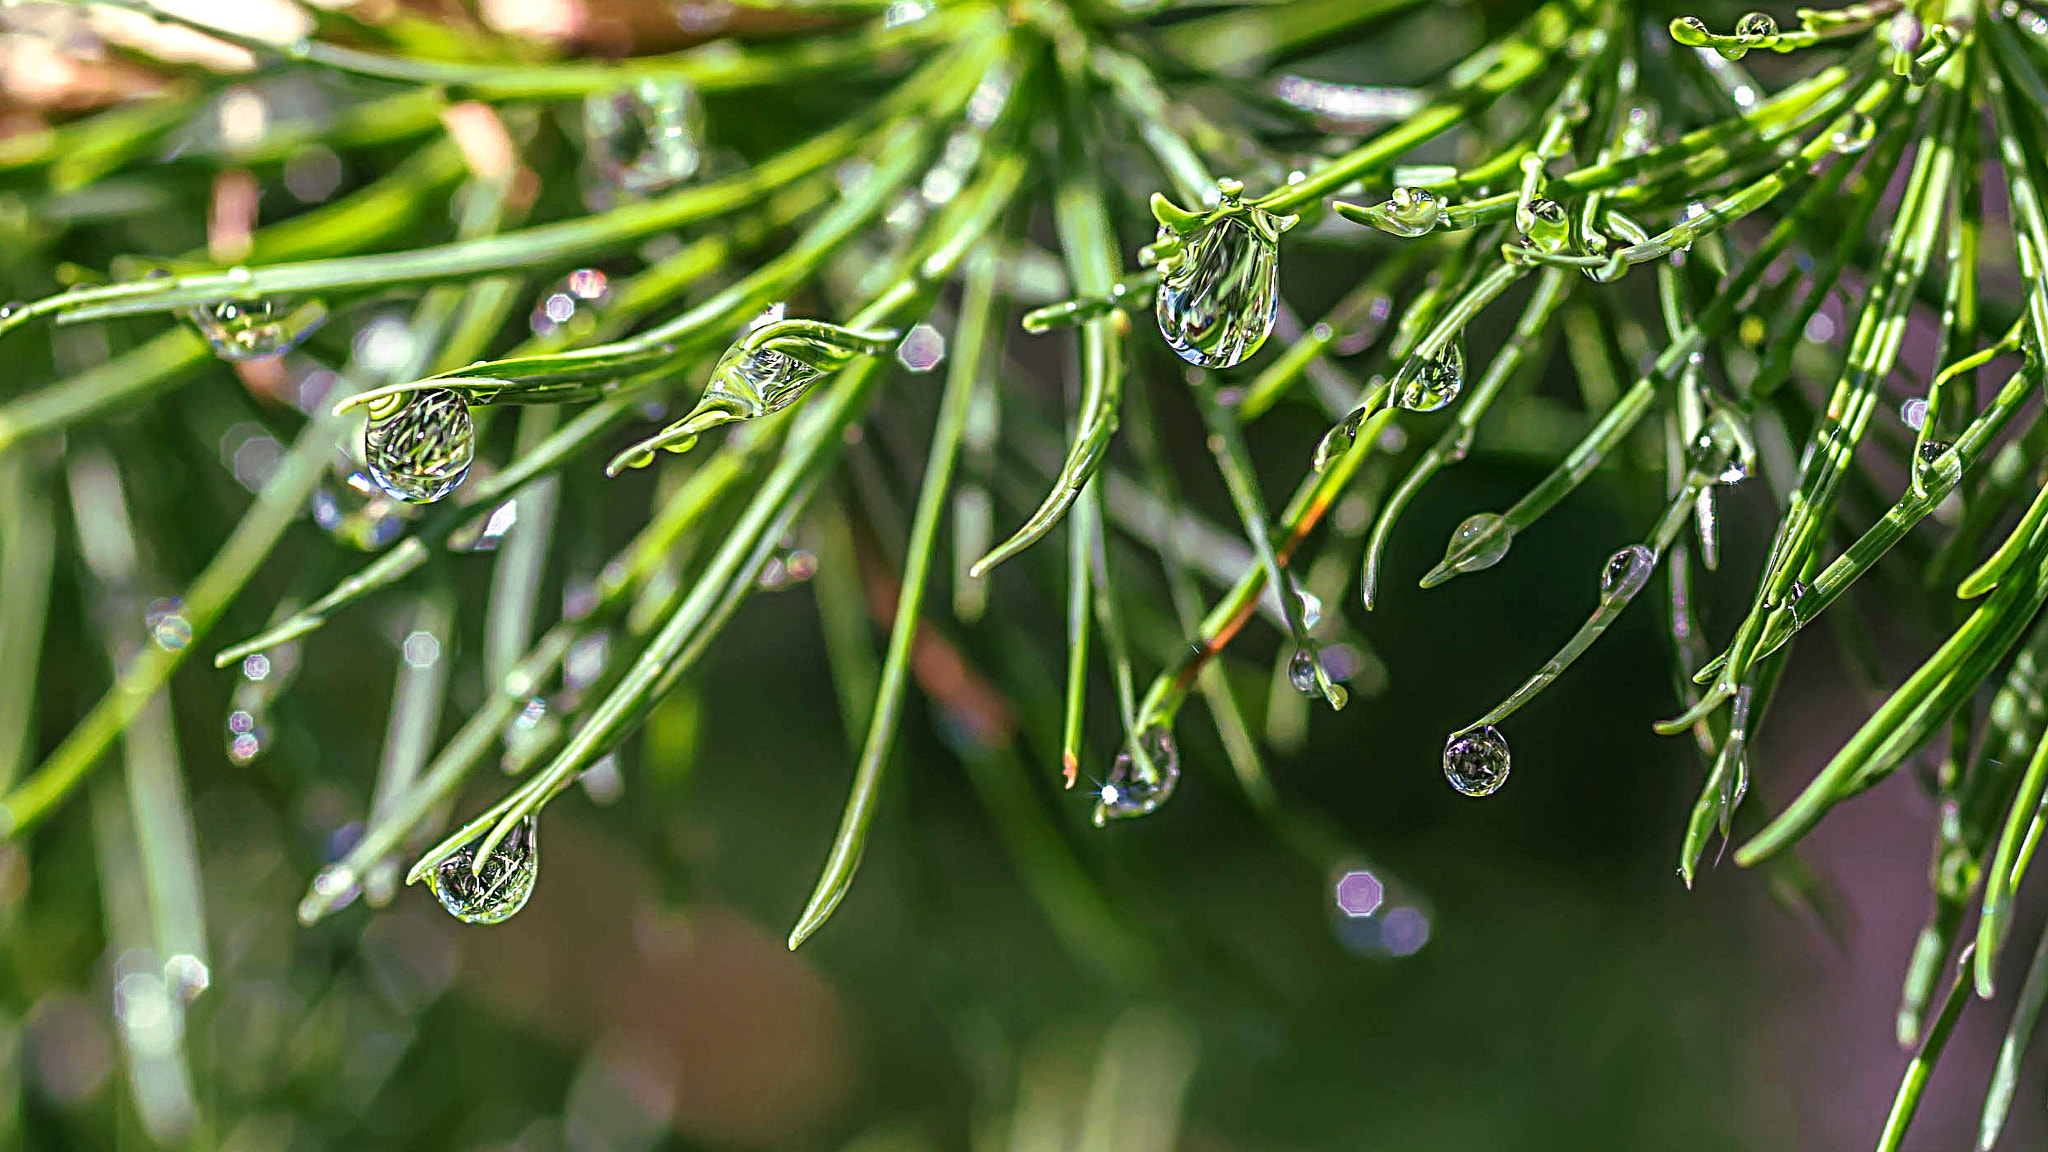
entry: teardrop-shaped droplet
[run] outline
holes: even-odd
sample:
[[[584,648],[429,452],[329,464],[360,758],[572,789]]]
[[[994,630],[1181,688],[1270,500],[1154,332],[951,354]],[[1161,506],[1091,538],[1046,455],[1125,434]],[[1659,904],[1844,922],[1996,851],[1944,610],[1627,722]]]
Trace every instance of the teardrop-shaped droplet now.
[[[266,299],[236,299],[219,301],[185,309],[184,314],[220,358],[231,361],[246,361],[278,356],[298,346],[326,320],[328,310],[318,301],[309,301],[290,309],[282,302]]]
[[[488,830],[438,863],[430,875],[430,885],[444,907],[459,920],[475,924],[499,923],[520,911],[531,894],[537,874],[537,821],[530,814],[513,826],[478,870],[473,865],[477,851],[489,834]]]
[[[1611,606],[1628,601],[1642,588],[1652,573],[1656,558],[1649,548],[1641,544],[1634,544],[1622,549],[1611,556],[1602,570],[1600,596],[1603,606]]]
[[[694,88],[684,80],[675,77],[642,79],[621,92],[586,96],[584,112],[586,155],[593,170],[607,183],[635,195],[659,192],[696,174],[703,160],[702,108]]]
[[[1132,756],[1128,749],[1118,753],[1107,779],[1099,789],[1093,821],[1099,826],[1111,819],[1145,815],[1154,811],[1169,798],[1177,785],[1181,770],[1176,746],[1170,732],[1163,725],[1154,725],[1139,736],[1148,764]]]
[[[1306,588],[1297,588],[1296,593],[1300,603],[1302,624],[1305,630],[1312,630],[1320,624],[1324,610],[1322,599]]]
[[[1443,203],[1435,193],[1425,188],[1404,186],[1393,189],[1386,201],[1369,211],[1370,223],[1384,232],[1406,238],[1418,237],[1435,229],[1441,221]]]
[[[396,411],[370,420],[365,431],[365,458],[372,480],[392,497],[412,503],[432,503],[445,497],[463,482],[474,458],[475,428],[466,403],[458,393],[447,389],[431,389],[403,395],[404,403]]]
[[[564,333],[585,334],[594,326],[596,314],[610,299],[610,283],[605,273],[595,268],[582,268],[572,272],[543,294],[536,303],[529,320],[529,327],[536,336],[549,337]]]
[[[1874,138],[1877,129],[1875,122],[1870,116],[1859,111],[1852,111],[1844,123],[1834,129],[1830,136],[1830,147],[1834,152],[1844,155],[1855,155],[1865,150]]]
[[[1313,469],[1318,473],[1325,471],[1331,463],[1350,449],[1356,441],[1366,416],[1366,409],[1362,407],[1352,411],[1345,419],[1330,429],[1319,443],[1312,462]]]
[[[1511,766],[1510,747],[1498,730],[1489,724],[1452,734],[1447,740],[1443,754],[1443,768],[1447,779],[1456,790],[1468,796],[1481,797],[1489,795],[1499,789],[1508,777]]]
[[[1471,573],[1491,567],[1504,557],[1513,541],[1503,516],[1489,512],[1481,512],[1468,517],[1457,526],[1448,545],[1443,565],[1456,572]]]
[[[1289,682],[1297,691],[1305,695],[1317,695],[1319,690],[1317,679],[1318,664],[1316,656],[1306,648],[1296,650],[1289,662],[1288,669]]]
[[[1529,246],[1545,253],[1558,253],[1566,247],[1570,238],[1570,226],[1568,214],[1560,204],[1547,198],[1535,197],[1517,211],[1517,224]]]
[[[1205,368],[1233,367],[1253,354],[1272,331],[1278,306],[1276,229],[1239,216],[1227,215],[1213,220],[1181,239],[1181,247],[1161,265],[1161,281],[1155,293],[1155,314],[1164,340],[1182,359]],[[1267,215],[1252,207],[1246,212]]]
[[[825,376],[823,369],[774,348],[747,348],[736,344],[725,352],[717,363],[705,393],[705,398],[718,397],[737,406],[735,414],[744,418],[757,418],[783,409],[805,394]]]
[[[366,552],[379,551],[393,543],[402,534],[405,524],[404,506],[393,499],[364,473],[354,471],[344,480],[323,484],[315,490],[310,502],[314,521],[336,541]]]
[[[1749,477],[1749,467],[1742,438],[1730,415],[1718,411],[1703,424],[1688,451],[1687,464],[1692,474],[1704,481],[1723,485],[1738,483]]]
[[[1435,357],[1419,358],[1410,364],[1409,378],[1402,387],[1397,401],[1402,408],[1420,412],[1435,411],[1451,403],[1461,393],[1465,378],[1465,360],[1461,340],[1454,338]]]
[[[1913,465],[1914,484],[1923,492],[1943,491],[1960,480],[1962,469],[1960,457],[1951,450],[1952,445],[1944,441],[1929,439],[1920,443]]]

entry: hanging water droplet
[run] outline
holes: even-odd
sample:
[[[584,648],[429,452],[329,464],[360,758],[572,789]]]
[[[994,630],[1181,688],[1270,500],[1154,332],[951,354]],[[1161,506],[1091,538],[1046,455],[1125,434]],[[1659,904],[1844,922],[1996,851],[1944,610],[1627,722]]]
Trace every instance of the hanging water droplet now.
[[[1319,473],[1325,471],[1331,463],[1351,449],[1360,432],[1367,413],[1366,409],[1362,407],[1352,411],[1345,419],[1330,429],[1319,443],[1312,462],[1313,469]]]
[[[1369,222],[1381,230],[1403,238],[1419,237],[1435,229],[1441,221],[1443,202],[1435,193],[1425,188],[1406,186],[1393,189],[1386,201],[1368,210]]]
[[[587,333],[594,325],[596,312],[610,300],[610,283],[605,273],[595,268],[583,268],[572,272],[539,298],[529,319],[529,327],[536,336],[549,337],[569,331],[573,334]]]
[[[1535,197],[1517,210],[1518,227],[1529,246],[1545,253],[1558,253],[1566,247],[1570,238],[1570,224],[1568,215],[1561,205],[1547,198]]]
[[[621,92],[586,96],[584,115],[586,157],[592,168],[608,183],[628,193],[639,195],[659,192],[695,175],[702,162],[702,110],[695,89],[681,78],[644,78]]]
[[[1315,654],[1306,648],[1296,649],[1288,665],[1288,679],[1295,690],[1305,695],[1316,695],[1319,691],[1317,672],[1318,662]]]
[[[337,541],[365,552],[378,551],[390,545],[402,534],[405,524],[404,505],[395,501],[362,472],[353,472],[344,480],[317,488],[310,500],[312,514],[316,524]]]
[[[1461,339],[1454,337],[1435,357],[1426,358],[1418,357],[1410,362],[1407,381],[1403,384],[1398,399],[1399,406],[1412,411],[1425,412],[1435,411],[1451,403],[1461,393],[1465,378],[1465,359]]]
[[[298,346],[326,320],[328,310],[318,301],[309,301],[289,310],[280,301],[233,299],[184,309],[184,314],[220,358],[231,361],[246,361],[278,356]]]
[[[466,404],[459,394],[449,389],[431,389],[397,396],[402,406],[387,414],[373,416],[365,430],[365,457],[372,480],[392,497],[412,503],[432,503],[445,497],[463,482],[474,458],[475,428]]]
[[[1138,737],[1149,765],[1133,757],[1128,749],[1119,752],[1106,781],[1099,787],[1093,821],[1099,827],[1111,819],[1145,815],[1154,811],[1170,797],[1178,782],[1180,771],[1177,748],[1168,729],[1161,725],[1153,725]]]
[[[1622,549],[1611,556],[1602,570],[1600,596],[1602,605],[1610,607],[1628,601],[1643,587],[1652,573],[1656,559],[1654,553],[1645,545],[1635,544]]]
[[[1695,476],[1717,484],[1732,484],[1741,482],[1749,476],[1749,462],[1746,457],[1744,441],[1733,417],[1725,412],[1716,411],[1702,426],[1688,451],[1688,469]]]
[[[1447,549],[1443,566],[1460,573],[1471,573],[1491,567],[1504,557],[1513,541],[1504,519],[1496,513],[1481,512],[1468,517],[1455,528]]]
[[[1306,588],[1297,588],[1296,593],[1300,603],[1302,625],[1305,630],[1313,630],[1319,625],[1323,617],[1324,607],[1322,599]]]
[[[1225,198],[1225,212],[1180,238],[1179,248],[1160,264],[1161,281],[1155,293],[1155,314],[1165,341],[1184,360],[1205,368],[1233,367],[1253,354],[1270,334],[1277,311],[1278,234],[1293,222]]]
[[[488,830],[440,861],[431,872],[430,885],[444,907],[458,919],[471,924],[494,924],[509,918],[524,906],[533,889],[537,873],[537,821],[529,814],[512,827],[479,869],[472,868],[476,853],[489,834]]]
[[[718,395],[738,402],[745,418],[755,418],[781,410],[803,395],[824,377],[826,370],[773,348],[746,349],[736,344],[720,357],[705,391],[706,397]]]
[[[1874,120],[1866,114],[1859,111],[1852,111],[1843,124],[1835,128],[1830,136],[1830,146],[1834,152],[1844,155],[1855,155],[1865,150],[1874,138],[1877,128]]]
[[[1498,790],[1508,777],[1511,766],[1510,747],[1498,730],[1489,724],[1452,734],[1447,740],[1442,759],[1444,773],[1453,787],[1467,796],[1484,797]]]

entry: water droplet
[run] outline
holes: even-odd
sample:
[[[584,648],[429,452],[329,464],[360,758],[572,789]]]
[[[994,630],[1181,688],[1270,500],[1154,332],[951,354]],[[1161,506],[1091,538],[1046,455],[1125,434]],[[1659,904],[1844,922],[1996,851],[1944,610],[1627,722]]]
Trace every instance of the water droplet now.
[[[512,827],[478,871],[471,867],[477,851],[489,834],[488,830],[438,863],[431,873],[430,886],[445,908],[458,919],[471,924],[499,923],[521,910],[531,894],[537,873],[537,821],[529,814]]]
[[[1500,788],[1510,774],[1511,762],[1509,746],[1497,729],[1489,724],[1452,734],[1447,740],[1443,754],[1443,770],[1452,786],[1466,796],[1481,797],[1489,795]]]
[[[1384,232],[1406,238],[1418,237],[1435,229],[1441,221],[1443,202],[1434,192],[1424,188],[1406,186],[1393,189],[1387,200],[1370,211],[1370,223]]]
[[[1570,238],[1570,224],[1568,215],[1561,205],[1547,198],[1535,197],[1517,211],[1518,227],[1530,247],[1546,253],[1558,253],[1566,247]]]
[[[1300,603],[1302,623],[1305,630],[1312,630],[1319,625],[1323,617],[1324,607],[1322,599],[1306,588],[1297,588],[1296,593]]]
[[[736,344],[720,357],[705,391],[705,397],[717,396],[737,402],[744,418],[755,418],[781,410],[799,398],[824,377],[826,370],[773,348],[748,349]]]
[[[686,180],[697,172],[703,159],[702,132],[703,113],[694,87],[679,78],[644,78],[621,92],[586,96],[584,115],[586,158],[596,173],[611,185],[634,195],[653,194]]]
[[[1288,665],[1288,677],[1291,685],[1299,692],[1305,695],[1317,695],[1319,690],[1317,679],[1318,662],[1316,657],[1307,647],[1296,650]]]
[[[192,637],[192,626],[183,612],[184,604],[178,597],[156,599],[146,607],[145,624],[154,642],[166,650],[177,651],[189,644]]]
[[[1435,357],[1424,359],[1419,354],[1411,363],[1410,377],[1401,389],[1398,401],[1401,408],[1421,412],[1435,411],[1451,403],[1461,393],[1465,378],[1465,358],[1460,339],[1454,337]]]
[[[1183,359],[1203,368],[1233,367],[1253,354],[1271,332],[1277,311],[1278,233],[1281,227],[1276,218],[1256,208],[1245,207],[1241,214],[1217,217],[1181,239],[1181,247],[1161,264],[1162,280],[1155,293],[1155,314],[1165,341]]]
[[[1735,36],[1758,41],[1778,34],[1779,28],[1774,18],[1766,12],[1754,11],[1743,15],[1737,22],[1734,29]]]
[[[1472,515],[1457,526],[1448,545],[1444,563],[1457,572],[1470,573],[1488,568],[1499,562],[1509,550],[1512,538],[1504,519],[1496,513],[1484,512]]]
[[[1128,749],[1119,752],[1107,779],[1099,788],[1093,821],[1099,826],[1112,819],[1145,815],[1154,811],[1170,797],[1178,782],[1180,771],[1177,748],[1169,731],[1162,725],[1154,725],[1139,736],[1150,766],[1137,760]]]
[[[1626,602],[1642,588],[1653,572],[1656,556],[1647,546],[1635,544],[1622,549],[1611,556],[1602,570],[1600,593],[1602,606],[1611,606]]]
[[[1959,456],[1951,450],[1952,444],[1930,438],[1920,443],[1913,467],[1913,477],[1916,487],[1924,492],[1940,491],[1952,486],[1961,479],[1962,464]]]
[[[27,307],[26,302],[15,300],[0,306],[0,321],[11,319]]]
[[[184,309],[184,314],[220,358],[232,361],[246,361],[278,356],[300,344],[327,319],[327,309],[318,301],[309,301],[289,310],[280,301],[232,299]]]
[[[1319,473],[1325,471],[1331,463],[1350,449],[1356,440],[1366,417],[1366,409],[1362,407],[1353,411],[1341,422],[1330,429],[1319,443],[1312,462],[1314,470]]]
[[[1798,580],[1794,580],[1788,586],[1779,602],[1779,606],[1785,608],[1796,608],[1798,602],[1806,595],[1807,587],[1804,583]]]
[[[345,480],[317,487],[310,501],[312,514],[316,524],[337,541],[365,552],[379,551],[397,540],[405,528],[404,506],[395,501],[362,472],[352,472]]]
[[[1733,417],[1724,412],[1716,412],[1701,428],[1688,451],[1688,467],[1692,474],[1718,484],[1732,484],[1741,482],[1749,476],[1749,463],[1744,454],[1744,444]]]
[[[447,389],[431,389],[397,396],[403,404],[396,411],[370,420],[365,433],[365,457],[372,480],[391,497],[413,503],[431,503],[442,499],[463,482],[474,458],[475,430],[466,403],[458,393]]]
[[[596,312],[609,302],[611,293],[608,277],[599,269],[583,268],[572,272],[542,295],[535,305],[529,321],[530,330],[537,336],[548,337],[567,332],[574,334],[587,333],[594,324]]]
[[[1865,150],[1875,136],[1877,129],[1874,119],[1859,111],[1852,111],[1842,125],[1835,128],[1830,137],[1830,146],[1836,153],[1844,155],[1855,155]]]

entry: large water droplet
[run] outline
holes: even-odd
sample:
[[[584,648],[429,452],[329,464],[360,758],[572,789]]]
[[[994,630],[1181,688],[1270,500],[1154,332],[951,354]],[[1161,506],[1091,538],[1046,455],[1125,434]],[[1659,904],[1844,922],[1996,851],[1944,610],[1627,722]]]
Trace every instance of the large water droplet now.
[[[1317,679],[1318,662],[1316,656],[1306,648],[1296,650],[1289,663],[1288,674],[1290,684],[1299,692],[1305,695],[1316,695],[1319,690]]]
[[[1352,448],[1356,441],[1366,417],[1366,409],[1362,407],[1352,411],[1344,420],[1330,429],[1319,443],[1312,462],[1313,470],[1320,473],[1326,470],[1332,462]]]
[[[644,79],[619,92],[587,96],[584,111],[586,156],[593,169],[607,182],[630,194],[656,193],[693,176],[702,163],[702,108],[692,85],[674,77]]]
[[[433,503],[451,493],[464,480],[474,458],[475,429],[463,397],[449,389],[431,389],[400,396],[404,403],[396,411],[370,420],[365,433],[365,457],[372,480],[390,496],[413,503]]]
[[[1412,364],[1411,378],[1403,385],[1398,400],[1400,407],[1413,411],[1426,412],[1438,410],[1455,400],[1462,390],[1465,378],[1465,360],[1461,339],[1453,338],[1435,357],[1418,358]]]
[[[1545,253],[1557,253],[1565,248],[1570,238],[1570,222],[1566,210],[1555,201],[1537,196],[1518,209],[1517,218],[1518,226],[1529,246]]]
[[[1504,737],[1490,724],[1452,734],[1447,740],[1443,754],[1443,770],[1452,786],[1466,796],[1481,797],[1489,795],[1500,788],[1509,775],[1511,765],[1510,750]]]
[[[1640,591],[1652,573],[1656,558],[1649,548],[1639,543],[1622,549],[1611,556],[1602,570],[1600,596],[1603,606],[1610,606],[1627,601]]]
[[[537,821],[530,814],[515,824],[478,870],[472,864],[488,830],[438,863],[430,876],[430,886],[445,908],[457,918],[467,923],[486,924],[501,922],[521,910],[531,894],[537,874]]]
[[[327,319],[327,309],[318,301],[309,301],[289,310],[280,301],[234,299],[188,308],[183,313],[220,358],[232,361],[247,361],[277,356],[299,345]]]
[[[1139,739],[1149,761],[1149,767],[1132,756],[1128,749],[1118,753],[1107,779],[1099,789],[1094,821],[1099,827],[1108,820],[1150,814],[1170,797],[1178,782],[1180,771],[1177,748],[1168,729],[1161,725],[1155,725],[1141,734]]]
[[[1844,155],[1855,155],[1865,150],[1874,138],[1877,128],[1873,118],[1859,111],[1852,111],[1842,125],[1834,129],[1830,136],[1830,146],[1836,153]]]
[[[1180,250],[1163,262],[1161,282],[1155,293],[1155,314],[1165,341],[1183,359],[1203,368],[1233,367],[1253,354],[1272,331],[1277,309],[1277,227],[1237,216],[1222,216],[1182,238]],[[1269,221],[1273,218],[1254,208],[1245,210]]]
[[[1717,45],[1717,51],[1727,60],[1741,60],[1752,47],[1764,40],[1777,34],[1779,30],[1774,18],[1763,12],[1750,12],[1739,19],[1734,28],[1735,40]]]
[[[1503,518],[1495,513],[1483,512],[1472,515],[1457,526],[1447,548],[1444,563],[1456,572],[1471,573],[1491,567],[1503,558],[1511,545],[1512,537]]]
[[[537,336],[548,337],[565,332],[584,335],[594,326],[595,314],[610,300],[610,283],[604,272],[594,268],[583,268],[572,272],[542,295],[535,305],[529,321],[530,330]]]
[[[363,472],[352,472],[346,479],[317,487],[310,501],[313,518],[318,525],[337,541],[366,552],[378,551],[390,545],[402,534],[405,524],[404,506],[395,501]]]
[[[1418,237],[1435,229],[1440,223],[1443,205],[1441,199],[1429,189],[1405,186],[1393,189],[1386,201],[1370,210],[1370,223],[1384,232],[1406,238]]]
[[[824,369],[776,349],[767,347],[748,349],[736,344],[725,352],[717,363],[705,393],[705,397],[718,396],[737,402],[744,418],[757,418],[783,409],[802,396],[826,375]]]

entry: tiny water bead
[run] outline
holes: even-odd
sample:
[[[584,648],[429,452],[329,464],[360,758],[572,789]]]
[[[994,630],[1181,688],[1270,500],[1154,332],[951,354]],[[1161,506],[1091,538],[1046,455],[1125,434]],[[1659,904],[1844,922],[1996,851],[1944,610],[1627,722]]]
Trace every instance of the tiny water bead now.
[[[496,924],[519,912],[531,895],[537,874],[537,820],[529,814],[514,825],[479,869],[474,867],[475,855],[490,832],[486,831],[436,864],[428,880],[441,905],[458,919],[471,924]]]
[[[1367,415],[1367,408],[1361,407],[1354,410],[1342,421],[1330,429],[1319,443],[1312,462],[1313,470],[1318,473],[1325,471],[1336,459],[1352,448],[1356,441]]]
[[[594,324],[596,312],[609,302],[611,294],[609,279],[604,272],[594,268],[581,268],[570,273],[539,298],[529,319],[530,330],[537,336],[548,337],[564,333],[585,334]]]
[[[698,172],[703,160],[702,130],[703,112],[695,90],[688,82],[673,77],[642,79],[621,92],[586,96],[583,118],[587,159],[596,174],[618,189],[637,196],[662,191],[687,179]]]
[[[1602,606],[1612,606],[1626,602],[1641,590],[1654,570],[1656,556],[1647,546],[1636,544],[1622,549],[1611,556],[1602,570],[1600,594]]]
[[[230,299],[184,309],[184,315],[220,358],[231,361],[248,361],[278,356],[298,346],[325,322],[328,310],[318,301],[309,301],[289,310],[281,301],[266,299]]]
[[[1750,471],[1749,450],[1732,417],[1724,413],[1717,413],[1702,426],[1688,450],[1687,461],[1691,474],[1712,483],[1724,485],[1739,483],[1747,479]]]
[[[1093,821],[1099,827],[1109,820],[1145,815],[1154,811],[1169,799],[1177,785],[1181,770],[1176,746],[1169,731],[1163,725],[1153,725],[1138,737],[1149,764],[1138,761],[1128,749],[1119,752],[1106,781],[1098,789]]]
[[[1273,329],[1278,307],[1278,235],[1294,222],[1294,217],[1279,217],[1238,201],[1233,191],[1222,195],[1220,208],[1184,234],[1170,235],[1157,246],[1167,249],[1159,264],[1161,280],[1155,295],[1155,314],[1165,341],[1181,358],[1200,367],[1223,368],[1241,363],[1258,349]]]
[[[1482,725],[1451,735],[1447,740],[1443,754],[1443,768],[1447,779],[1456,790],[1467,796],[1484,797],[1498,790],[1508,777],[1511,766],[1510,750],[1505,738],[1492,725]]]
[[[1454,338],[1434,357],[1422,357],[1420,353],[1411,363],[1397,400],[1400,407],[1411,411],[1426,412],[1436,411],[1453,402],[1461,392],[1465,379],[1466,363],[1461,340]]]
[[[1876,122],[1868,114],[1853,110],[1842,124],[1834,129],[1830,136],[1830,146],[1837,154],[1853,156],[1864,151],[1874,138],[1877,130]]]
[[[371,479],[391,497],[412,503],[431,503],[442,499],[462,483],[474,459],[475,427],[463,397],[449,389],[430,389],[391,397],[397,404],[395,411],[374,410],[365,432],[365,457]]]

